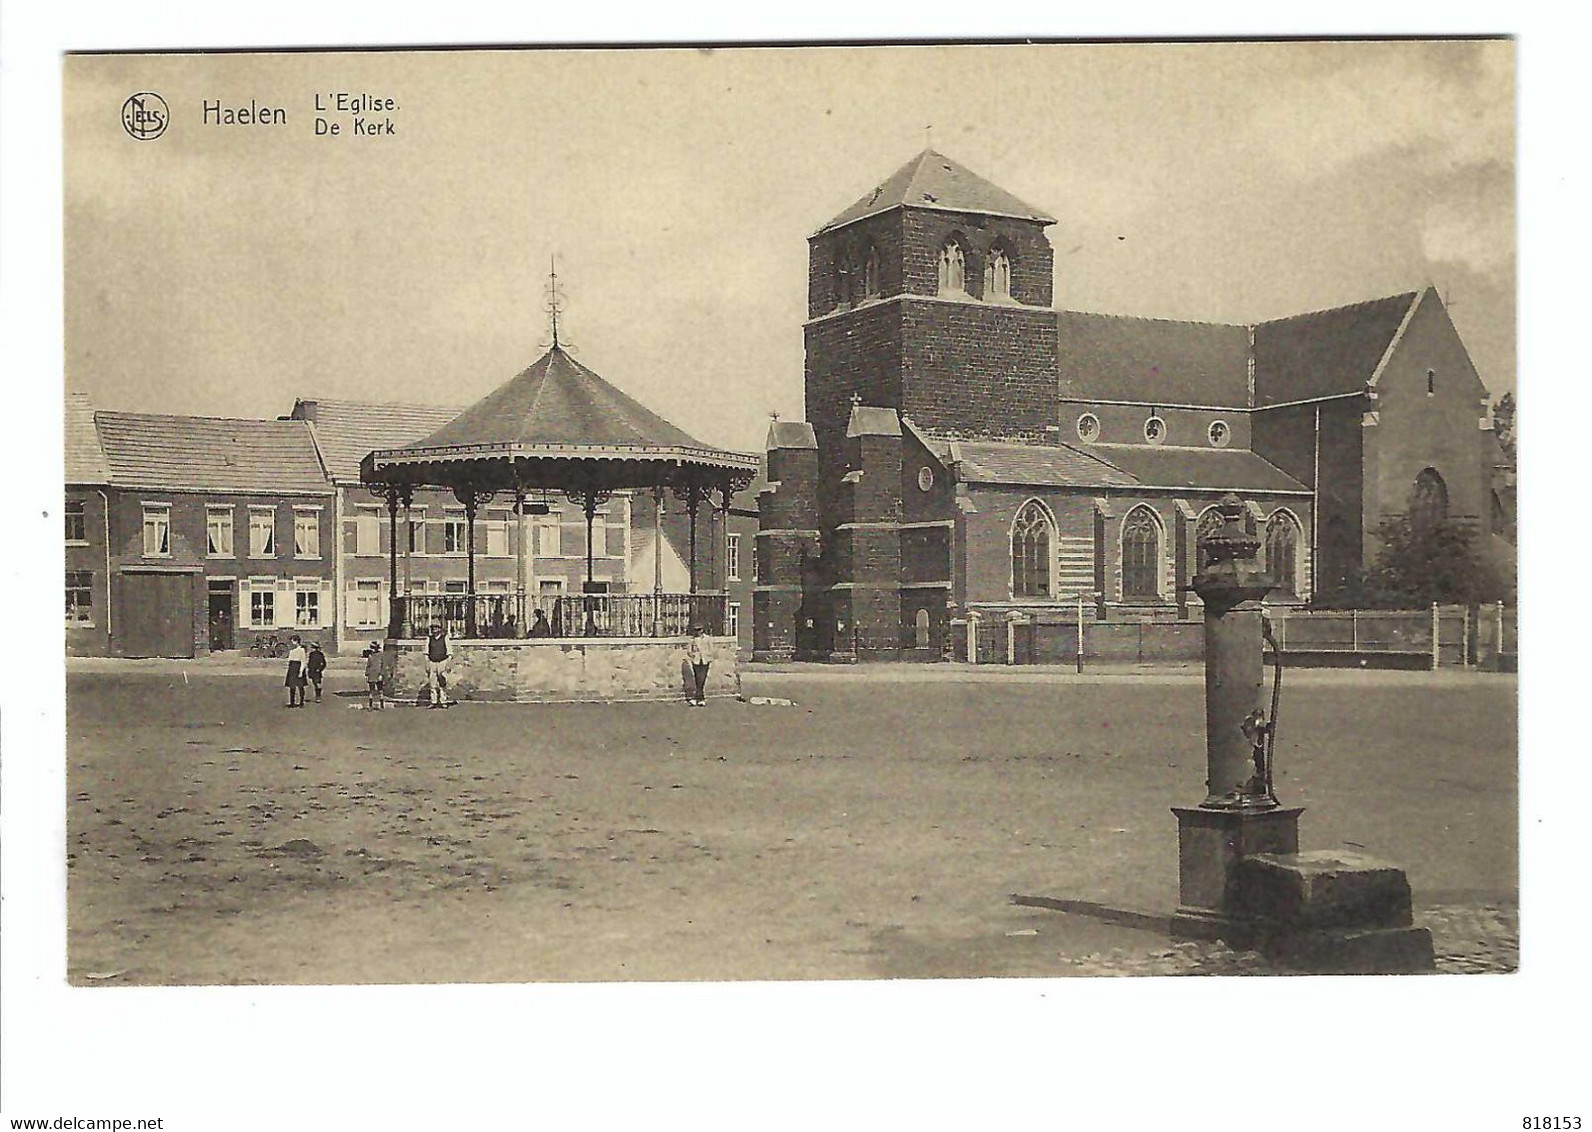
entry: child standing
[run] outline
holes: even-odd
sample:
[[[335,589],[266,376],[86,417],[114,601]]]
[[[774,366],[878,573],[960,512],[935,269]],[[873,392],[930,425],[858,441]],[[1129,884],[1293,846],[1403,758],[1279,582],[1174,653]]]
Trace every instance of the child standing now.
[[[327,664],[327,659],[318,641],[314,641],[310,646],[307,661],[307,671],[308,679],[313,683],[317,702],[322,702],[322,684]]]
[[[307,660],[306,652],[298,635],[294,635],[290,638],[291,648],[288,654],[288,665],[285,683],[289,693],[289,707],[303,707],[306,683],[305,671]]]
[[[694,696],[689,702],[691,706],[705,707],[705,688],[709,665],[705,649],[704,627],[698,624],[692,626],[687,648],[687,656],[692,668],[694,680]]]
[[[373,643],[368,646],[363,654],[365,658],[365,675],[367,682],[368,701],[367,706],[369,710],[381,710],[384,706],[383,701],[384,665],[382,652],[378,643]]]

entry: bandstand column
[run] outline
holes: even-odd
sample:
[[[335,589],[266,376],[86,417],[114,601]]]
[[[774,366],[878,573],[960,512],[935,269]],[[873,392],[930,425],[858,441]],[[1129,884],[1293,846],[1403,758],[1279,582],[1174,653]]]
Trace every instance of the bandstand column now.
[[[517,518],[516,537],[516,586],[517,594],[516,631],[520,636],[525,636],[529,629],[530,613],[527,599],[530,528],[525,511],[525,494],[523,489],[515,488],[514,507]]]
[[[662,521],[664,505],[664,487],[660,484],[653,487],[654,511],[654,539],[653,636],[662,636],[662,602],[663,584],[662,561]]]
[[[689,534],[689,593],[693,595],[697,593],[697,518],[700,499],[700,490],[697,484],[692,484],[688,490],[687,503],[690,523]]]
[[[719,631],[720,635],[727,634],[729,623],[729,595],[728,591],[729,571],[729,547],[731,504],[734,492],[731,484],[728,481],[721,486],[721,529],[719,551],[721,566],[720,588],[722,592],[720,603],[720,620]]]
[[[412,547],[413,535],[412,514],[413,488],[405,488],[402,494],[404,521],[403,552],[403,593],[406,608],[404,620],[408,621],[407,610],[407,601],[412,589]]]
[[[403,619],[403,602],[398,591],[397,538],[397,522],[399,498],[399,489],[395,486],[388,486],[385,491],[389,517],[389,614],[387,636],[394,637],[400,636]]]

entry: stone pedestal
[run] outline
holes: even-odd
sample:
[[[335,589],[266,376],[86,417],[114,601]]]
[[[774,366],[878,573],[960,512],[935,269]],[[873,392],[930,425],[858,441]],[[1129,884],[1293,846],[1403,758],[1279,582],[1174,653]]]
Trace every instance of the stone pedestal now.
[[[1325,974],[1419,973],[1435,969],[1431,932],[1413,926],[1411,890],[1405,872],[1395,865],[1351,852],[1316,851],[1301,853],[1260,853],[1245,857],[1234,869],[1233,906],[1236,916],[1259,927],[1257,944],[1271,959],[1302,971]]]
[[[1186,939],[1224,939],[1238,946],[1248,946],[1260,933],[1251,915],[1240,909],[1235,883],[1236,866],[1240,860],[1257,853],[1290,854],[1298,851],[1298,821],[1304,807],[1282,807],[1266,810],[1229,810],[1201,807],[1172,807],[1179,824],[1179,909],[1172,922],[1173,935]]]

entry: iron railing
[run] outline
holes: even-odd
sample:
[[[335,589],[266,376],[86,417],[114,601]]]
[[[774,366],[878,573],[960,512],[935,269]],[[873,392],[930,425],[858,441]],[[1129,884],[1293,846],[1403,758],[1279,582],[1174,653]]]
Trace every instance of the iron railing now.
[[[481,594],[416,594],[394,599],[393,630],[402,638],[426,637],[433,626],[441,625],[449,636],[464,639],[508,639],[540,636],[561,637],[676,637],[688,635],[693,625],[701,625],[709,636],[723,635],[727,621],[727,597],[721,593],[531,595]]]

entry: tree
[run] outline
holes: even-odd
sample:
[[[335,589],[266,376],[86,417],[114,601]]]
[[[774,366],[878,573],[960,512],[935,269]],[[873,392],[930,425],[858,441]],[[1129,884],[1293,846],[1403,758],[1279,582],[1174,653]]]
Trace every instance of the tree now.
[[[1477,533],[1471,524],[1450,519],[1418,524],[1403,515],[1385,520],[1378,529],[1382,548],[1373,566],[1345,580],[1345,586],[1319,604],[1325,608],[1392,609],[1423,608],[1433,603],[1470,605],[1509,599],[1506,582],[1477,545]]]
[[[1492,420],[1495,434],[1510,463],[1516,463],[1516,403],[1513,391],[1504,393],[1494,404],[1492,410]]]

